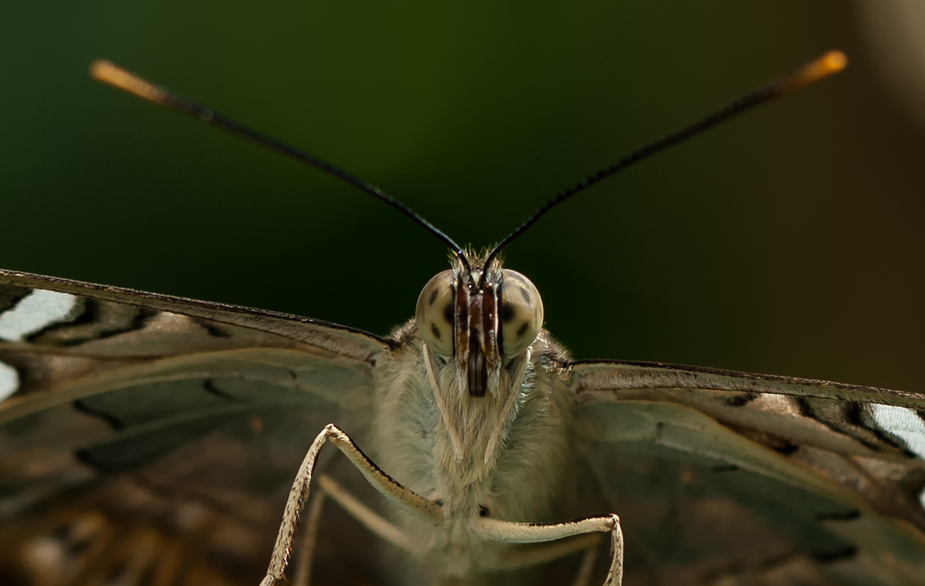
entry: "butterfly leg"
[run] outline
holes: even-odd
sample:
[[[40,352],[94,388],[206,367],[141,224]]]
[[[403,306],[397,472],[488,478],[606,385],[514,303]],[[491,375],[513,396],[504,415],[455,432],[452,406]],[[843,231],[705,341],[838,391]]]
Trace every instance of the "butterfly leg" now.
[[[602,540],[599,533],[590,533],[547,545],[534,546],[528,549],[515,551],[505,556],[497,567],[498,570],[508,570],[547,563],[583,551],[584,554],[572,586],[587,586],[595,563],[598,556],[598,546]]]
[[[590,580],[591,574],[598,556],[598,549],[597,544],[589,546],[584,555],[575,578],[571,586],[587,586]],[[622,567],[621,572],[622,575]]]
[[[311,578],[311,572],[315,546],[317,542],[318,530],[323,506],[326,496],[322,489],[321,493],[315,496],[309,508],[302,546],[299,552],[296,573],[292,582],[293,586],[309,586]]]
[[[623,563],[623,538],[619,518],[612,514],[559,523],[538,524],[528,523],[517,523],[482,517],[473,521],[473,531],[484,539],[508,543],[537,543],[557,540],[578,535],[600,532],[611,533],[611,566],[603,586],[618,586],[622,585]],[[589,537],[587,542],[577,539],[566,543],[558,548],[554,545],[522,553],[523,559],[517,560],[517,554],[508,559],[510,566],[529,565],[523,562],[542,563],[592,546]],[[577,584],[588,579],[582,575],[590,572],[594,554],[588,553],[576,579]]]
[[[337,503],[355,519],[374,534],[391,544],[413,555],[419,553],[410,536],[393,524],[379,515],[360,501],[347,490],[328,475],[322,475],[318,478],[319,494],[315,496],[310,507],[305,530],[305,536],[299,556],[298,568],[292,586],[309,586],[311,566],[318,531],[321,512],[324,501],[329,497]]]
[[[285,507],[282,521],[266,576],[260,586],[274,586],[285,583],[284,573],[301,511],[309,496],[309,488],[319,452],[325,443],[330,442],[340,449],[365,477],[370,484],[388,498],[406,510],[436,523],[443,519],[443,514],[440,506],[409,490],[384,473],[367,457],[345,433],[333,424],[328,424],[317,436],[310,447],[298,471]]]

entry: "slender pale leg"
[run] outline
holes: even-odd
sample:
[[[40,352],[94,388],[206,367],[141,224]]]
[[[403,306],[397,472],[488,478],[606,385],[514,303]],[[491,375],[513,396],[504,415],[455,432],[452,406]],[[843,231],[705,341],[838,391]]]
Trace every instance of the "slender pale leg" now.
[[[299,553],[297,569],[293,582],[293,586],[309,586],[311,578],[311,572],[315,546],[317,542],[318,530],[320,522],[320,518],[326,494],[322,489],[321,493],[315,496],[310,507],[305,529],[303,530],[304,536],[302,546]]]
[[[304,536],[295,577],[292,586],[309,586],[312,561],[318,533],[320,517],[324,501],[328,496],[341,506],[349,514],[371,532],[387,542],[417,557],[420,552],[406,533],[362,503],[346,489],[328,475],[321,475],[318,479],[319,493],[313,498],[305,528],[303,532]]]
[[[597,532],[610,533],[612,554],[610,568],[603,586],[618,586],[622,585],[623,561],[623,539],[619,518],[612,514],[559,523],[537,524],[508,522],[489,518],[479,518],[473,521],[472,528],[475,533],[485,539],[507,543],[535,543],[558,540],[563,538]],[[556,548],[550,545],[546,552],[547,556],[537,555],[533,558],[537,564],[581,549]],[[584,562],[589,565],[594,560]]]
[[[601,535],[597,533],[590,533],[547,545],[536,546],[526,549],[513,552],[505,556],[496,568],[500,570],[509,570],[524,567],[528,567],[550,562],[583,551],[584,555],[575,578],[571,586],[587,586],[598,554],[598,546],[601,541]]]
[[[285,507],[282,521],[266,576],[260,586],[276,586],[285,582],[284,574],[301,510],[308,499],[310,483],[319,452],[325,443],[329,441],[340,449],[374,487],[390,500],[409,511],[436,523],[444,519],[440,506],[429,501],[404,487],[383,472],[361,451],[345,433],[333,424],[328,424],[317,436],[310,447],[299,469]]]
[[[573,582],[573,586],[587,586],[590,580],[591,574],[598,556],[598,548],[595,546],[589,546],[584,555],[575,578]],[[618,582],[622,582],[622,566],[620,570],[621,573]]]
[[[260,586],[277,586],[285,582],[284,573],[300,513],[309,496],[309,488],[320,449],[329,441],[335,444],[377,490],[404,509],[436,523],[444,521],[441,507],[404,487],[383,472],[336,426],[329,424],[314,440],[301,465],[289,495],[267,573]],[[537,524],[511,522],[479,517],[473,520],[471,526],[474,533],[484,539],[506,543],[539,543],[599,532],[611,533],[612,553],[611,565],[604,586],[619,586],[622,582],[623,542],[619,519],[616,515],[605,515],[561,523]],[[413,553],[415,549],[405,534],[361,503],[331,479],[323,477],[318,480],[322,487],[322,492],[313,504],[309,521],[310,534],[303,552],[308,567],[314,546],[324,496],[330,496],[370,530],[390,542]],[[515,567],[548,561],[592,546],[589,540],[577,539],[524,553],[519,561],[514,555],[505,566]],[[576,580],[577,585],[584,586],[593,561],[590,549]]]

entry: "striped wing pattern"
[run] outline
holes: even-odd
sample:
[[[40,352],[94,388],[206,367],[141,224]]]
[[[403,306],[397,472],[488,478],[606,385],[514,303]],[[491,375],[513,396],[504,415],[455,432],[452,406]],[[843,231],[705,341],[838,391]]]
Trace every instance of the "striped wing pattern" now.
[[[325,423],[336,422],[362,445],[372,414],[376,358],[399,343],[332,324],[286,315],[0,270],[0,416],[0,584],[35,586],[257,584],[265,568],[287,490],[307,446]],[[562,493],[580,496],[579,514],[619,513],[627,539],[626,585],[723,585],[832,584],[925,585],[925,396],[835,383],[650,363],[569,361],[563,353],[546,356],[546,374],[562,379],[575,401],[574,443],[580,471]],[[314,576],[319,584],[368,583],[367,533],[333,506],[326,511]],[[340,458],[320,464],[357,492],[369,492]]]
[[[0,275],[0,392],[5,396],[0,413],[0,584],[31,586],[109,584],[167,585],[182,584],[256,584],[263,575],[292,477],[314,436],[325,424],[335,421],[362,438],[372,391],[372,363],[387,342],[348,329],[301,318],[4,271]],[[340,563],[326,568],[320,553],[319,581],[349,583]]]
[[[590,480],[605,496],[605,502],[622,516],[627,537],[627,582],[634,584],[859,584],[925,585],[925,396],[914,394],[820,381],[650,363],[618,362],[585,362],[572,365],[572,383],[580,404],[578,426]]]

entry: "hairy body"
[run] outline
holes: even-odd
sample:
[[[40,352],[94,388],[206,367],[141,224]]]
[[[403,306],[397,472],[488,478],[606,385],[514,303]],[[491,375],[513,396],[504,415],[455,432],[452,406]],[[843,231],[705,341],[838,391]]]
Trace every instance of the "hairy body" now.
[[[504,553],[519,546],[486,541],[474,535],[470,528],[472,518],[484,516],[515,522],[551,522],[561,505],[561,489],[570,464],[568,459],[573,400],[563,381],[565,352],[543,331],[525,355],[502,369],[499,384],[483,397],[472,397],[458,387],[454,363],[427,352],[413,320],[396,335],[401,344],[377,364],[376,424],[373,431],[374,445],[369,452],[386,473],[419,495],[442,504],[446,522],[436,525],[404,511],[396,512],[396,522],[424,547],[424,570],[437,575],[457,577],[474,576],[497,568]]]

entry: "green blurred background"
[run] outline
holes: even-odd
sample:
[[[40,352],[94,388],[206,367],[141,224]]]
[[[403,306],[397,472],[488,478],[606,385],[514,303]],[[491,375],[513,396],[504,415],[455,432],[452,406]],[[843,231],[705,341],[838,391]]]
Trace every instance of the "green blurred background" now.
[[[6,2],[0,17],[0,267],[297,313],[382,334],[412,315],[418,293],[430,276],[446,267],[444,247],[393,210],[346,185],[185,118],[90,81],[86,72],[91,59],[107,58],[331,161],[392,192],[461,242],[483,247],[500,239],[549,196],[629,151],[834,47],[849,53],[848,71],[704,135],[591,189],[549,216],[507,251],[507,265],[528,275],[544,295],[548,328],[580,357],[654,360],[821,378],[925,391],[918,372],[925,352],[925,133],[885,94],[855,5],[843,1],[541,2],[401,2],[399,7],[370,2],[97,2]]]

